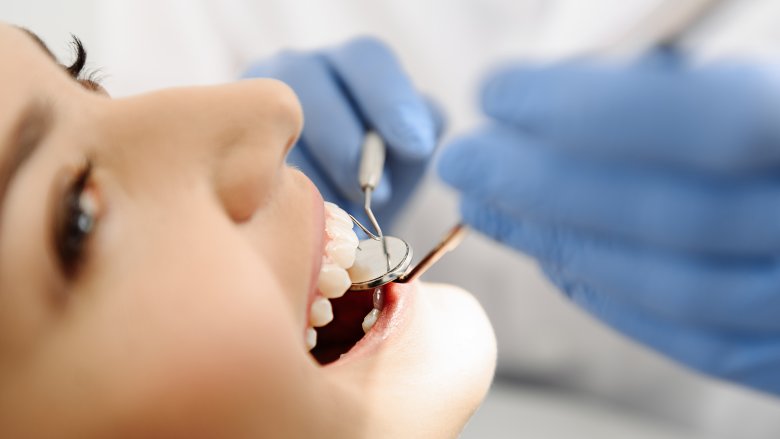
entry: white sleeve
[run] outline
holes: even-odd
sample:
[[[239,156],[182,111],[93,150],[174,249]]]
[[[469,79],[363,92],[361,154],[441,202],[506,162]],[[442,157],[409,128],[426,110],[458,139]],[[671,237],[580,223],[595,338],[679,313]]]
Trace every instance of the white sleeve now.
[[[722,2],[721,6],[691,34],[689,40],[690,46],[694,48],[699,59],[703,60],[724,59],[748,59],[763,62],[776,63],[780,57],[780,33],[777,26],[777,18],[780,13],[780,3],[775,0],[744,0],[740,1]]]

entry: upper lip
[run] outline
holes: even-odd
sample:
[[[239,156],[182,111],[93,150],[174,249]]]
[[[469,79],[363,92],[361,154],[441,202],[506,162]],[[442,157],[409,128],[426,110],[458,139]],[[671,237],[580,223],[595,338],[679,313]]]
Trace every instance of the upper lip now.
[[[325,243],[325,229],[324,202],[320,193],[312,182],[307,179],[311,188],[313,201],[313,236],[314,238],[312,246],[312,267],[309,292],[306,303],[306,321],[308,325],[309,311],[310,307],[316,296],[317,292],[317,285],[319,274],[322,264],[322,260]]]

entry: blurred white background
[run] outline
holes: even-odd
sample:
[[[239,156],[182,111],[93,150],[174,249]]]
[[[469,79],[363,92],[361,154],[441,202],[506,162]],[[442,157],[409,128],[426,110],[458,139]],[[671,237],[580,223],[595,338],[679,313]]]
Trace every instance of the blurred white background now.
[[[94,7],[97,1],[93,0],[46,1],[41,0],[1,0],[0,5],[0,20],[29,28],[38,34],[58,56],[65,57],[70,55],[68,43],[70,34],[76,35],[86,42],[95,42],[95,32]]]
[[[778,438],[780,433],[764,423],[764,419],[780,419],[780,402],[694,375],[637,346],[597,324],[556,294],[536,272],[534,265],[523,258],[473,236],[461,251],[432,273],[431,278],[452,281],[458,264],[468,264],[468,255],[485,252],[494,263],[479,280],[462,275],[455,281],[476,292],[494,321],[499,341],[499,375],[488,399],[464,432],[463,438],[635,438],[640,439],[705,438]],[[41,0],[0,0],[0,20],[24,26],[34,31],[64,60],[69,56],[68,41],[71,33],[81,38],[91,55],[89,65],[102,69],[109,92],[118,72],[111,64],[111,50],[99,38],[100,33],[98,0],[45,1]],[[401,226],[412,238],[413,246],[428,248],[443,227],[413,227],[412,219],[407,218]],[[525,298],[490,293],[501,288],[498,274],[509,270],[522,280],[520,288]],[[146,72],[151,77],[158,73],[170,82],[170,71],[162,64],[159,72]],[[421,87],[435,86],[435,80],[420,74]],[[426,204],[433,195],[426,192],[415,205]],[[144,38],[144,29],[140,26],[130,38]],[[454,200],[446,200],[445,204],[454,217]],[[551,318],[545,312],[548,308],[556,311]],[[461,93],[461,99],[468,100],[471,93]],[[467,119],[469,115],[456,115],[456,127],[458,118]],[[497,274],[491,284],[490,271]]]

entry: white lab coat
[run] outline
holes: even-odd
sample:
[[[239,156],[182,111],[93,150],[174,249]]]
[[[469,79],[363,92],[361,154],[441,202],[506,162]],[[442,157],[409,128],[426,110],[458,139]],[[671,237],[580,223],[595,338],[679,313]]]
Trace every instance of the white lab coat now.
[[[419,89],[435,97],[449,113],[449,136],[475,126],[480,118],[475,100],[481,75],[499,62],[514,59],[553,59],[597,48],[621,35],[661,0],[372,0],[105,0],[98,3],[98,58],[105,61],[108,90],[118,96],[164,86],[231,81],[239,75],[250,60],[267,57],[282,49],[311,49],[336,44],[359,34],[376,35],[393,47]],[[694,375],[601,326],[569,303],[544,280],[530,260],[475,236],[431,271],[427,278],[461,284],[476,294],[489,312],[499,337],[499,373],[527,380],[551,382],[593,393],[662,416],[709,435],[721,437],[768,437],[770,431],[780,432],[780,401]],[[775,24],[780,16],[780,6],[771,0],[739,0],[690,36],[702,57],[743,56],[780,59],[780,29]],[[398,235],[408,238],[420,254],[430,247],[442,232],[457,220],[456,199],[432,176],[399,225]]]

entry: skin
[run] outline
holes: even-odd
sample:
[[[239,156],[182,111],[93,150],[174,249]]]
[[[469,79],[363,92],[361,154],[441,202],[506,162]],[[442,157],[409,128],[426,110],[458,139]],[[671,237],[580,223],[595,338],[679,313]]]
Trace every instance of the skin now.
[[[486,394],[494,369],[496,340],[481,308],[467,292],[446,285],[410,285],[415,300],[390,338],[369,351],[322,367],[306,352],[303,336],[314,271],[322,254],[322,200],[306,176],[284,164],[284,157],[302,129],[302,113],[296,97],[286,85],[272,80],[253,80],[215,87],[171,89],[116,101],[76,83],[22,31],[0,24],[0,97],[0,164],[11,154],[14,123],[30,102],[44,102],[51,110],[50,126],[37,149],[9,182],[0,213],[0,437],[114,438],[387,437],[455,437]],[[54,245],[53,221],[63,189],[88,159],[93,167],[85,191],[98,202],[95,226],[87,238],[83,260],[72,276],[62,271]]]

